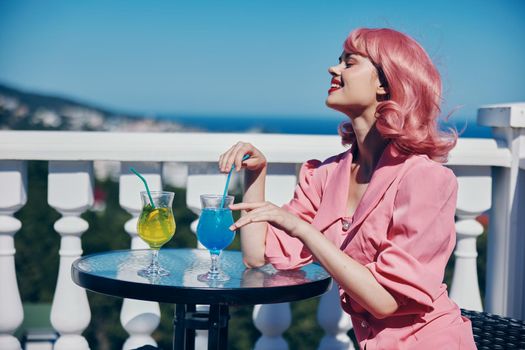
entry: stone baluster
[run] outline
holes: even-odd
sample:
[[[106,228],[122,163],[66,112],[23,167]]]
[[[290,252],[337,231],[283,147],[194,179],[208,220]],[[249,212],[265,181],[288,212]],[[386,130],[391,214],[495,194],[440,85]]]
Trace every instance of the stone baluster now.
[[[487,272],[485,302],[485,311],[519,319],[525,319],[525,313],[525,255],[522,250],[525,245],[525,182],[525,171],[523,167],[525,156],[525,102],[483,106],[478,111],[478,124],[492,127],[494,138],[499,142],[501,147],[505,147],[509,149],[511,157],[510,167],[492,167],[492,173],[493,179],[492,204],[487,245]]]
[[[74,284],[71,278],[71,263],[82,255],[81,236],[88,228],[88,223],[79,216],[93,204],[93,167],[92,162],[82,161],[49,161],[48,190],[48,203],[63,216],[55,222],[54,228],[61,236],[59,273],[51,311],[51,322],[54,328],[60,335],[54,346],[54,350],[85,349],[90,349],[86,339],[81,335],[90,322],[91,314],[85,289]]]
[[[186,203],[188,208],[197,215],[200,215],[201,211],[200,194],[223,194],[226,179],[226,175],[220,173],[218,169],[217,163],[191,163],[188,168],[188,174],[186,188]],[[207,349],[208,335],[208,330],[196,330],[195,345],[196,350]],[[198,312],[208,312],[210,305],[197,305],[196,308]],[[198,222],[198,217],[191,225],[191,229],[196,235],[196,230]],[[206,249],[198,241],[196,246],[200,249]],[[234,182],[229,186],[233,189]]]
[[[350,338],[347,334],[352,327],[352,324],[350,316],[342,310],[340,303],[339,289],[337,284],[334,282],[331,289],[321,297],[317,313],[317,317],[319,324],[324,331],[325,334],[321,340],[318,349],[321,350],[345,350],[354,349],[354,346]]]
[[[162,167],[161,163],[139,163],[121,162],[121,174],[119,180],[119,203],[132,217],[125,224],[124,228],[131,238],[131,249],[149,249],[148,245],[137,236],[137,221],[141,211],[142,205],[139,192],[146,190],[144,185],[140,179],[130,171],[130,167],[136,169],[146,180],[151,191],[157,191],[162,189],[162,178],[161,180]],[[133,349],[145,345],[157,346],[156,341],[150,336],[158,326],[160,322],[160,308],[158,303],[154,302],[131,299],[126,298],[123,302],[120,316],[121,324],[130,336],[123,345],[123,350]]]
[[[477,239],[483,232],[483,226],[475,218],[491,208],[492,181],[490,166],[451,166],[458,180],[458,196],[456,214],[457,218],[456,227],[457,241],[454,254],[455,258],[455,266],[450,291],[450,297],[462,308],[471,310],[482,311],[482,307],[477,270],[477,252],[476,243]]]
[[[255,305],[253,311],[253,321],[255,326],[262,334],[260,338],[257,341],[254,348],[255,350],[272,349],[289,349],[288,344],[282,335],[290,326],[292,318],[291,311],[289,303],[280,303],[278,304],[271,304]]]
[[[14,257],[15,253],[14,240],[14,235],[21,227],[21,222],[12,215],[24,206],[27,200],[27,167],[25,161],[0,161],[0,275],[0,322],[0,349],[13,350],[20,350],[21,346],[18,340],[12,335],[23,321],[23,309],[17,283]]]
[[[254,325],[262,334],[255,344],[255,350],[283,350],[288,349],[288,345],[282,335],[289,327],[291,322],[291,311],[289,303],[274,304],[258,305],[254,307],[253,314]],[[280,206],[290,201],[293,197],[293,193],[297,182],[296,175],[296,168],[295,164],[280,164],[270,163],[268,167],[268,171],[266,179],[266,200]]]

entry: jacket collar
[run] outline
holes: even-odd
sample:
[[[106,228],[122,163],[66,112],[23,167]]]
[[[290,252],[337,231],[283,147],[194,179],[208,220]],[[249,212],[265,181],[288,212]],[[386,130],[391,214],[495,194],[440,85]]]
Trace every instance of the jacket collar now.
[[[349,182],[352,160],[352,147],[343,156],[326,186],[317,214],[312,223],[316,228],[322,231],[339,219],[350,216],[347,212],[347,206],[349,186]],[[351,229],[360,224],[376,206],[395,179],[407,156],[399,154],[391,142],[385,149],[375,169],[369,184],[353,216]]]

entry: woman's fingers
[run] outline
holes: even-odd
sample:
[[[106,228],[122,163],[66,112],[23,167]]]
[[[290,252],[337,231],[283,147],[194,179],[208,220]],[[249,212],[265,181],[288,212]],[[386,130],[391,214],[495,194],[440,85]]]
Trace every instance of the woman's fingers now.
[[[235,159],[236,153],[238,152],[239,144],[238,142],[237,144],[233,145],[230,149],[225,156],[224,163],[224,172],[229,172],[233,163]]]
[[[230,157],[228,162],[229,168],[228,166],[228,171],[230,171],[232,167],[233,164],[235,164],[235,167],[240,168],[241,166],[240,164],[236,164],[238,163],[237,160],[240,154],[241,160],[242,158],[242,149],[244,145],[244,143],[243,142],[239,142],[234,146],[234,150],[230,155]]]
[[[227,151],[220,155],[219,160],[219,168],[221,172],[226,173],[230,171],[233,165],[235,165],[236,170],[240,171],[243,165],[243,157],[248,154],[250,158],[244,162],[247,168],[251,170],[257,169],[263,167],[266,163],[266,159],[262,153],[256,148],[252,144],[243,142],[238,142],[227,150]]]
[[[243,216],[237,221],[232,225],[230,226],[230,230],[235,230],[244,226],[251,223],[260,222],[273,222],[276,218],[275,213],[273,213],[271,208],[263,207],[249,213],[248,215]]]
[[[235,164],[235,169],[237,172],[241,171],[243,162],[244,155],[248,155],[252,156],[255,150],[255,147],[249,143],[239,142],[238,142],[236,146],[236,151],[234,157],[233,164]]]
[[[231,154],[236,151],[235,150],[237,144],[231,147],[219,157],[219,168],[221,172],[226,172],[230,171],[231,163],[229,163],[229,159],[231,158]]]
[[[251,144],[242,144],[239,148],[237,153],[235,157],[235,167],[237,172],[241,171],[243,159],[246,154],[250,154],[251,155],[253,147]]]
[[[304,221],[269,202],[259,202],[257,203],[240,203],[229,206],[233,210],[244,210],[248,212],[244,215],[232,225],[229,228],[233,231],[251,223],[262,222],[268,222],[277,228],[285,231],[291,236],[295,237],[300,227]]]
[[[232,225],[233,229],[239,228],[253,222],[259,222],[268,221],[272,222],[281,221],[283,215],[279,215],[279,210],[282,210],[271,203],[265,202],[260,203],[241,203],[237,204],[238,208],[242,210],[246,210],[249,212],[247,214],[242,216],[239,220]]]
[[[241,151],[242,146],[243,147],[244,143],[240,142],[237,142],[236,144],[232,146],[229,150],[222,155],[220,159],[221,163],[220,170],[223,172],[228,172],[231,170],[232,166],[236,161],[236,159]],[[242,160],[242,156],[241,154],[241,158]]]

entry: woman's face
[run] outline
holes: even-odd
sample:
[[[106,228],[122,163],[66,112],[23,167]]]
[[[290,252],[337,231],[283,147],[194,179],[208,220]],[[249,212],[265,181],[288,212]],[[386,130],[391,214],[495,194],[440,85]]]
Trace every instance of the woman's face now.
[[[362,115],[365,110],[369,110],[373,108],[374,113],[378,103],[376,95],[385,93],[385,92],[379,80],[376,68],[368,58],[355,54],[344,52],[339,59],[339,64],[329,68],[329,72],[332,76],[331,84],[326,101],[326,105],[331,108],[352,116]]]

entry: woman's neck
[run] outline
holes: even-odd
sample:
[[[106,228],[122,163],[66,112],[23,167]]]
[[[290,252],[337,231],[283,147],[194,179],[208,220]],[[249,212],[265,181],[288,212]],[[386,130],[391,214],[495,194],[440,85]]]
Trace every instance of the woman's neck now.
[[[352,126],[355,134],[357,146],[356,152],[354,153],[355,161],[359,166],[362,173],[367,177],[366,175],[371,175],[389,141],[382,137],[375,125],[375,118],[372,123],[369,118],[363,118],[359,117],[352,120]]]

